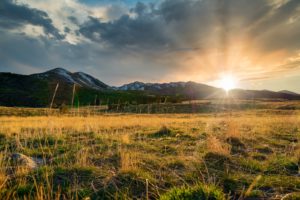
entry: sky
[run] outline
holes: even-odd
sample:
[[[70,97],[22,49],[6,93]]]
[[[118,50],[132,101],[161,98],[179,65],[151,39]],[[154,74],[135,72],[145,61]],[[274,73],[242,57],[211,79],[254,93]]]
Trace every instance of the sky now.
[[[146,0],[142,1],[134,0],[0,0],[0,71],[24,74],[38,73],[58,67],[64,68],[72,72],[81,71],[92,75],[110,85],[118,86],[132,81],[157,82],[193,81],[217,86],[224,75],[234,77],[239,88],[251,89],[286,90],[300,92],[300,0],[294,0]]]

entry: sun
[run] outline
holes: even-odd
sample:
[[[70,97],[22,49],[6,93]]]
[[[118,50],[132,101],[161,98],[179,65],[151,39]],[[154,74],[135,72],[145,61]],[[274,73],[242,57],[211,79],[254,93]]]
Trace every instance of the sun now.
[[[219,86],[225,90],[227,92],[228,92],[233,89],[236,88],[236,79],[231,75],[226,75],[222,77],[219,81]]]

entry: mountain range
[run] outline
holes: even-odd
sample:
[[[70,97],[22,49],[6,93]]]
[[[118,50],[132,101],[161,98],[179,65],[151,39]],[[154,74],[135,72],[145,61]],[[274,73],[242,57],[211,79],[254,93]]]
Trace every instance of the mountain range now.
[[[43,73],[28,75],[32,77],[43,80],[57,83],[68,84],[74,85],[75,84],[81,87],[84,87],[92,89],[99,90],[107,89],[110,87],[92,76],[82,72],[78,72],[72,73],[62,68],[56,68],[54,69]]]
[[[27,75],[23,75],[10,73],[0,73],[0,106],[20,106],[41,107],[48,106],[53,96],[56,87],[58,86],[54,101],[56,107],[62,104],[76,104],[80,105],[99,104],[111,104],[123,102],[139,104],[144,103],[149,103],[165,101],[172,102],[180,102],[184,100],[209,99],[223,98],[227,95],[223,89],[218,88],[207,85],[194,82],[181,82],[159,83],[145,83],[136,81],[119,87],[110,86],[88,74],[81,72],[72,73],[62,68],[56,68],[43,73]],[[285,90],[277,92],[265,90],[249,90],[235,89],[230,91],[230,97],[242,99],[256,99],[260,98],[277,99],[300,100],[300,94]],[[74,84],[75,86],[75,93],[73,94]]]

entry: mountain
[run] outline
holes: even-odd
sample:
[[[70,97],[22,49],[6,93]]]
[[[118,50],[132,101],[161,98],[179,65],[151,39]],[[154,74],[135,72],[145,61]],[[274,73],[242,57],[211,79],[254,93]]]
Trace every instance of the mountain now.
[[[233,98],[246,99],[279,99],[296,100],[300,100],[300,95],[295,93],[295,94],[288,93],[284,92],[277,92],[266,90],[249,90],[235,89],[231,91],[230,90],[230,94]]]
[[[247,90],[237,89],[231,90],[228,94],[222,89],[203,84],[192,82],[182,82],[160,83],[151,83],[135,82],[131,82],[133,83],[126,84],[117,88],[120,90],[131,91],[143,91],[150,94],[158,95],[165,96],[163,95],[172,96],[179,96],[185,99],[208,99],[223,98],[227,96],[234,98],[245,99],[279,99],[298,100],[300,99],[300,95],[296,93],[288,91],[282,91],[276,92],[268,90]]]
[[[123,85],[118,88],[120,90],[142,90],[140,91],[149,90],[156,91],[173,88],[180,87],[186,87],[184,86],[188,83],[186,82],[180,82],[162,83],[145,83],[137,81],[135,82]]]
[[[41,107],[45,106],[48,99],[49,89],[47,81],[40,80],[40,79],[29,76],[9,73],[0,73],[0,106],[22,106],[37,107]]]
[[[27,75],[22,75],[10,73],[0,73],[0,105],[9,106],[19,106],[42,107],[49,105],[55,90],[58,83],[59,85],[54,102],[57,106],[63,103],[69,104],[72,100],[73,91],[74,83],[76,86],[76,94],[85,93],[85,97],[80,98],[84,100],[81,103],[85,104],[85,99],[89,97],[89,103],[94,102],[94,92],[95,93],[109,89],[109,86],[105,84],[97,79],[87,74],[80,72],[72,73],[62,68],[56,68],[49,71],[43,73]],[[75,98],[79,98],[76,95]],[[93,95],[93,97],[89,96]]]
[[[76,72],[72,73],[62,68],[56,68],[42,73],[34,74],[29,75],[30,78],[45,82],[47,83],[48,93],[48,99],[44,102],[50,102],[54,93],[55,89],[58,83],[58,90],[57,90],[54,103],[55,105],[68,104],[72,103],[74,84],[76,93],[74,97],[75,99],[75,104],[83,105],[88,104],[95,103],[95,95],[99,92],[108,90],[110,87],[104,83],[97,79],[85,73],[81,72]],[[78,95],[80,95],[80,101]]]
[[[82,72],[78,72],[72,73],[62,68],[55,68],[55,69],[42,73],[29,75],[31,76],[42,80],[43,80],[56,83],[72,85],[76,84],[77,86],[86,88],[91,89],[100,90],[104,90],[109,88],[110,87],[97,79],[89,75]]]
[[[22,75],[10,73],[0,73],[0,106],[15,106],[38,107],[42,107],[49,106],[52,99],[55,93],[54,105],[55,108],[63,104],[72,104],[72,99],[74,105],[97,105],[101,103],[104,104],[115,104],[119,102],[133,102],[141,104],[155,101],[155,97],[143,93],[139,91],[124,91],[116,90],[88,74],[81,72],[72,73],[62,68],[56,68],[42,73],[27,75]],[[74,84],[75,88],[74,99],[73,98],[73,94]],[[58,84],[58,88],[56,92],[54,91]]]
[[[190,99],[199,99],[220,98],[224,96],[225,92],[221,89],[206,85],[189,81],[191,82],[181,82],[159,83],[151,83],[135,82],[123,85],[118,88],[119,90],[132,91],[136,90],[141,91],[143,91],[147,93],[156,95],[179,96]]]
[[[286,90],[282,90],[277,92],[287,94],[293,95],[297,95],[300,96],[300,94],[290,91]]]
[[[231,90],[228,94],[222,89],[199,83],[193,82],[148,83],[136,82],[131,83],[118,87],[112,87],[104,83],[90,75],[82,72],[70,72],[62,68],[56,68],[42,73],[27,75],[22,75],[10,73],[0,73],[0,106],[19,106],[42,107],[49,106],[55,91],[57,84],[59,84],[54,101],[54,107],[64,104],[84,105],[113,104],[126,103],[133,104],[144,104],[164,101],[177,103],[186,100],[209,99],[215,99],[229,97],[241,99],[277,99],[300,100],[300,95],[286,90],[277,92],[265,90],[247,90],[237,89]],[[73,100],[73,94],[74,84],[76,86]]]

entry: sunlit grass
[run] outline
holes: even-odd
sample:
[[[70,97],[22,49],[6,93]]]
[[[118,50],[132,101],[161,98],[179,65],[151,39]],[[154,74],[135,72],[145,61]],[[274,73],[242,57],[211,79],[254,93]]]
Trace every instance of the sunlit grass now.
[[[150,198],[157,199],[168,191],[187,192],[193,191],[199,183],[213,187],[225,194],[226,198],[261,197],[270,198],[300,191],[299,170],[300,153],[299,149],[300,123],[299,111],[291,111],[273,112],[276,110],[249,110],[247,111],[226,112],[215,114],[111,114],[84,117],[80,116],[31,116],[25,117],[13,116],[9,117],[5,116],[0,117],[0,181],[0,199],[100,199],[113,199]],[[21,161],[16,162],[11,158],[14,153],[22,154],[38,163],[36,168],[31,168]]]

